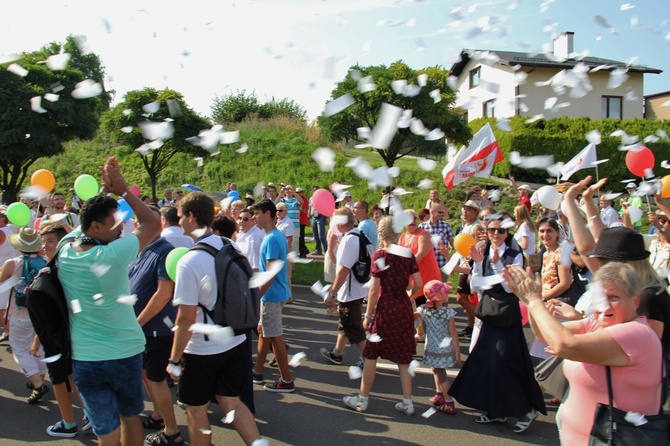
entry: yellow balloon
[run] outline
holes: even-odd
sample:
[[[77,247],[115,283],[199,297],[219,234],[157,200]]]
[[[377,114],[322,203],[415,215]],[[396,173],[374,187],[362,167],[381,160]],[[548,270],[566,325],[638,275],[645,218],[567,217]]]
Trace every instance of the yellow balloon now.
[[[664,198],[670,198],[670,175],[665,175],[661,180],[662,190],[661,194],[663,199]]]
[[[475,244],[475,239],[470,233],[463,233],[458,234],[454,239],[454,246],[458,253],[465,257],[470,256],[470,247]]]

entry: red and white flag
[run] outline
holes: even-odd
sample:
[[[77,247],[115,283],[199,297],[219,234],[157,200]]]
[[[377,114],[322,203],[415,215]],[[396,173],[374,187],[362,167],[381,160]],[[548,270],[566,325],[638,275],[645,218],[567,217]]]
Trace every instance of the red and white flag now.
[[[475,134],[468,147],[463,147],[452,159],[442,171],[445,186],[450,189],[472,177],[486,177],[491,175],[494,164],[503,160],[504,158],[494,134],[488,123]]]
[[[597,162],[596,145],[592,143],[588,145],[566,164],[560,169],[561,177],[561,181],[565,181],[576,172],[582,169],[595,167]]]

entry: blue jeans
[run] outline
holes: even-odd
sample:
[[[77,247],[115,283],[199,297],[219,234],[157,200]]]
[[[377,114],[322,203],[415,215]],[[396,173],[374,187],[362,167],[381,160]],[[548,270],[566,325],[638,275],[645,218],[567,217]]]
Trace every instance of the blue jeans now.
[[[325,253],[327,250],[326,223],[326,217],[322,215],[317,216],[319,217],[312,217],[312,225],[314,238],[316,246],[316,253]]]
[[[95,434],[100,437],[109,435],[120,428],[120,416],[127,417],[138,416],[144,409],[142,378],[142,353],[124,359],[100,361],[83,361],[73,360],[73,373],[74,381],[80,393]]]

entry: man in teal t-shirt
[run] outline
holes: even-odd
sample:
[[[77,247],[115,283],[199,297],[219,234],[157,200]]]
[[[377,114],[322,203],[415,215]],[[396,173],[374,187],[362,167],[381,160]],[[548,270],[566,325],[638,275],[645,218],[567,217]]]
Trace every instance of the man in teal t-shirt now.
[[[120,426],[124,427],[123,443],[136,444],[143,441],[143,428],[139,416],[144,408],[141,373],[145,338],[136,318],[133,308],[134,301],[129,289],[128,266],[136,257],[160,233],[160,219],[139,198],[128,192],[128,187],[120,173],[120,167],[115,158],[110,158],[103,169],[103,182],[105,190],[126,199],[138,219],[139,225],[131,235],[121,238],[123,217],[117,213],[118,202],[111,197],[97,196],[85,201],[80,214],[81,228],[62,239],[59,255],[59,276],[69,307],[69,311],[74,380],[84,402],[86,412],[101,445],[121,443]]]

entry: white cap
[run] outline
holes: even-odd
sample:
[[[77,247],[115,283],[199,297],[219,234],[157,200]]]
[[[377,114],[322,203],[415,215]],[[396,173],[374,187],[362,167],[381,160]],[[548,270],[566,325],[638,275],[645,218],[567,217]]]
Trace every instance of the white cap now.
[[[626,184],[626,189],[636,189],[637,187],[635,183],[633,182]]]
[[[522,185],[517,188],[520,190],[525,190],[530,191],[531,189],[529,185],[525,184]]]

